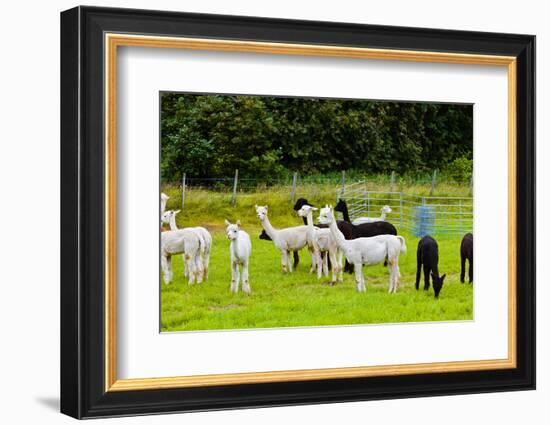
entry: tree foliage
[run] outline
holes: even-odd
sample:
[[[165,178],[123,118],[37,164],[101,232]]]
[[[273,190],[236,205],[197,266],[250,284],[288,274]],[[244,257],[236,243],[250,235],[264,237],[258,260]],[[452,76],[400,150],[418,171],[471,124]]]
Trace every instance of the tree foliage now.
[[[242,176],[262,178],[277,177],[295,171],[305,174],[327,173],[342,170],[358,170],[366,174],[396,172],[400,174],[420,173],[449,166],[456,158],[472,158],[472,105],[461,105],[328,99],[211,95],[196,95],[172,93],[163,93],[161,97],[161,170],[163,179],[170,181],[179,179],[184,172],[194,177],[212,177],[231,176],[237,168]]]

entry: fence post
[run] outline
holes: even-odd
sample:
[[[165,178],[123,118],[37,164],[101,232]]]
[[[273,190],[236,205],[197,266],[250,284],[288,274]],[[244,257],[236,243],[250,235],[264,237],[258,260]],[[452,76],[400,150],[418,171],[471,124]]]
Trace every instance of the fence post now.
[[[231,205],[234,206],[236,205],[237,188],[238,180],[238,169],[236,169],[235,172],[234,182],[233,189],[232,197],[231,201]]]
[[[400,192],[400,228],[402,228],[403,222],[403,194],[404,193]]]
[[[367,192],[367,217],[370,217],[370,194],[371,193]]]
[[[459,200],[459,218],[460,216],[459,223],[459,229],[461,235],[462,233],[462,202],[463,201]]]
[[[395,173],[395,171],[392,171],[390,181],[390,192],[393,192],[394,190]]]
[[[437,170],[435,170],[433,171],[432,180],[430,194],[430,196],[432,196],[436,186],[436,182]]]
[[[292,204],[294,204],[295,200],[296,187],[297,181],[297,172],[294,172],[293,176],[293,180],[292,185],[291,195],[290,199]]]
[[[183,173],[182,182],[182,197],[181,208],[183,211],[184,207],[185,201],[186,181],[186,173]]]
[[[346,179],[346,173],[344,169],[342,172],[342,189],[343,193],[345,191]]]

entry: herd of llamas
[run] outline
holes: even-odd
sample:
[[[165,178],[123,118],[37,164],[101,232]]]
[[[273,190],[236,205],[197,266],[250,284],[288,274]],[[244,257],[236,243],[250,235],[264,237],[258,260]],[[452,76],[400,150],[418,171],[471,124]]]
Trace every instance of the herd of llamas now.
[[[381,207],[381,217],[360,217],[351,221],[345,200],[339,200],[334,208],[328,205],[319,209],[310,204],[306,199],[300,197],[293,208],[303,220],[303,225],[279,229],[272,227],[268,215],[268,206],[255,206],[256,214],[263,229],[259,239],[270,240],[281,253],[281,268],[283,273],[291,273],[298,263],[300,250],[307,248],[311,256],[311,273],[316,273],[318,279],[328,275],[331,268],[331,285],[343,282],[343,272],[355,273],[356,288],[358,292],[366,292],[363,267],[384,264],[389,270],[389,293],[396,293],[400,282],[399,256],[407,250],[405,238],[397,234],[396,227],[385,220],[392,209],[388,206]],[[184,275],[189,284],[200,283],[208,279],[209,258],[212,247],[212,237],[205,227],[189,227],[178,229],[175,219],[180,210],[165,210],[169,197],[161,192],[161,265],[165,284],[172,282],[172,256],[182,255],[184,264]],[[231,277],[230,290],[235,293],[239,291],[239,283],[245,293],[251,294],[248,269],[252,250],[251,238],[238,221],[234,223],[225,220],[227,238],[230,242]],[[419,290],[422,268],[424,272],[424,289],[429,291],[431,278],[435,298],[439,297],[446,274],[439,275],[438,264],[439,256],[437,240],[427,234],[419,242],[417,248],[417,267],[415,287]],[[464,283],[467,260],[469,283],[473,283],[473,235],[467,232],[462,239],[460,250],[461,265],[460,282]],[[343,220],[335,220],[334,211],[343,213]],[[169,230],[164,230],[162,224],[169,224]],[[314,225],[314,212],[318,222]]]

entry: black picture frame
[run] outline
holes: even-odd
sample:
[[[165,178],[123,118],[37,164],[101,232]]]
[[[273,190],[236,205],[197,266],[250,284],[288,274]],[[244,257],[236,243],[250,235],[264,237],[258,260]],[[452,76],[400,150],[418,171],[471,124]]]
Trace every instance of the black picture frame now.
[[[90,7],[77,7],[61,13],[61,413],[80,418],[306,404],[535,389],[535,37],[530,35],[489,33],[260,18]],[[513,56],[517,58],[517,364],[514,369],[288,382],[132,391],[105,392],[104,296],[105,245],[104,234],[104,132],[104,36],[106,32],[288,43]]]

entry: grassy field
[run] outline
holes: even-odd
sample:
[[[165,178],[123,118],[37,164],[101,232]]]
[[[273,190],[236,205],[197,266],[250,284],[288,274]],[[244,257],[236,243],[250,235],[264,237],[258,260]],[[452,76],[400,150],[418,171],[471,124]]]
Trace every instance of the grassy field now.
[[[447,277],[439,299],[434,299],[432,288],[429,292],[414,289],[417,237],[399,231],[406,238],[408,253],[400,256],[401,285],[396,295],[388,295],[388,270],[381,265],[364,268],[367,289],[366,293],[356,293],[354,275],[345,274],[343,283],[333,287],[326,285],[330,278],[318,279],[309,273],[310,263],[309,253],[305,249],[300,252],[300,264],[292,274],[282,275],[280,267],[280,253],[271,242],[258,239],[261,228],[254,209],[254,204],[269,205],[270,222],[277,228],[301,224],[301,220],[292,209],[288,196],[288,187],[273,187],[257,192],[240,192],[236,208],[230,205],[230,193],[187,189],[185,209],[178,216],[178,227],[202,225],[211,231],[213,238],[209,280],[199,285],[189,286],[183,277],[183,263],[180,256],[173,259],[174,279],[170,285],[161,284],[161,331],[177,331],[312,326],[459,320],[473,320],[473,287],[459,282],[460,262],[459,254],[460,236],[447,236],[438,238],[440,254],[439,270],[441,274],[446,273]],[[244,230],[250,234],[252,242],[252,254],[249,272],[252,293],[249,297],[245,293],[232,294],[229,289],[231,275],[230,271],[229,242],[225,237],[223,222],[225,218],[233,222],[240,218]],[[335,187],[326,185],[309,185],[298,188],[297,197],[304,196],[313,204],[335,203]],[[178,209],[182,195],[178,188],[163,187],[163,191],[171,196],[166,209]],[[459,189],[467,193],[468,187]]]

